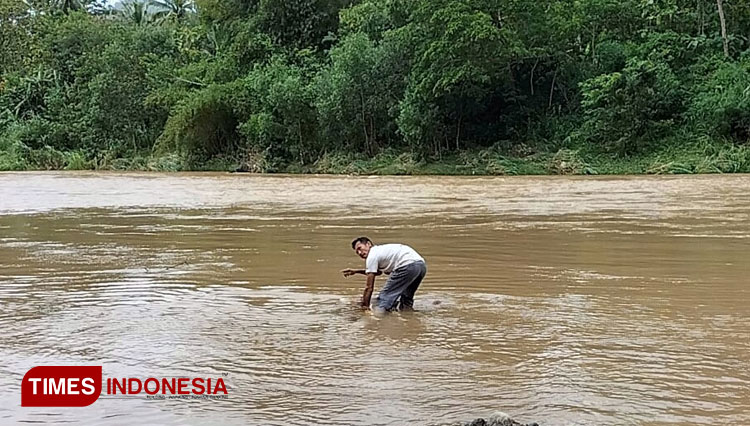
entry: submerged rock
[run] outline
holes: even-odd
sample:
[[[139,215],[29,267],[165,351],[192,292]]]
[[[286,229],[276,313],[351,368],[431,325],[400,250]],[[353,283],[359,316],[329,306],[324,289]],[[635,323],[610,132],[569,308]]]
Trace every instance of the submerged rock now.
[[[540,426],[536,423],[532,423],[526,424],[518,422],[514,420],[509,416],[505,413],[501,412],[496,412],[486,419],[482,418],[478,418],[470,422],[464,423],[463,422],[462,426]]]

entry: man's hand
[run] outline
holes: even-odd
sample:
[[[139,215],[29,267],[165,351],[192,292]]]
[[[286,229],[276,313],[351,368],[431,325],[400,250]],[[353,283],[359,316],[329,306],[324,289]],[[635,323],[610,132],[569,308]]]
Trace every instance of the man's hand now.
[[[341,273],[342,271],[344,277],[348,277],[357,273],[355,270],[348,268],[341,270]]]
[[[366,286],[364,290],[362,299],[361,303],[361,307],[365,309],[369,309],[372,294],[374,287],[376,273],[367,273]]]

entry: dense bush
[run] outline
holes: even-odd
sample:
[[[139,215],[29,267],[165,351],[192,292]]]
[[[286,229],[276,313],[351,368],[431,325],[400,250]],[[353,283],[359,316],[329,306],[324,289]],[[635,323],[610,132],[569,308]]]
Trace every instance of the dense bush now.
[[[622,71],[600,75],[582,83],[582,108],[585,118],[580,134],[589,142],[603,145],[607,149],[624,154],[633,154],[648,144],[659,140],[672,131],[683,108],[683,86],[674,73],[666,63],[649,60],[631,59]]]
[[[721,63],[716,70],[706,75],[696,86],[689,110],[689,117],[694,126],[705,132],[743,143],[750,142],[750,56],[740,61],[728,63]]]

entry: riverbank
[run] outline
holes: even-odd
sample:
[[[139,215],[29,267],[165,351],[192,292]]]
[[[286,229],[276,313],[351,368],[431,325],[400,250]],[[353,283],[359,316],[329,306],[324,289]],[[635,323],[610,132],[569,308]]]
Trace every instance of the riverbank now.
[[[371,157],[358,153],[323,153],[316,161],[305,164],[297,162],[290,163],[262,156],[247,156],[243,158],[218,157],[199,163],[188,163],[179,154],[154,154],[147,152],[128,153],[120,156],[107,152],[88,155],[80,151],[64,152],[48,147],[42,149],[21,151],[10,149],[0,152],[0,171],[37,170],[126,170],[149,171],[229,171],[263,173],[380,175],[584,175],[750,173],[750,146],[717,141],[712,142],[698,141],[677,146],[668,143],[664,148],[649,153],[625,156],[602,152],[589,148],[562,148],[552,152],[527,146],[510,151],[498,146],[485,149],[465,150],[436,157],[427,157],[411,152],[387,150]]]

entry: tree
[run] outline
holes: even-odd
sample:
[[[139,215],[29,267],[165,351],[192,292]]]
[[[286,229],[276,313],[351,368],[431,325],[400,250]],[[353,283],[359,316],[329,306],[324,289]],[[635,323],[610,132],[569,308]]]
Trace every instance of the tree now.
[[[729,57],[728,41],[727,34],[726,22],[724,14],[723,0],[717,0],[718,11],[720,20],[721,35],[722,37],[724,53],[725,57]]]
[[[685,109],[683,84],[679,80],[669,65],[655,57],[645,59],[637,58],[630,59],[623,71],[599,75],[582,83],[581,88],[583,99],[582,106],[586,120],[580,130],[580,134],[587,141],[617,154],[626,155],[642,152],[645,147],[662,137],[673,132],[676,121]]]
[[[344,39],[330,53],[332,65],[320,73],[317,83],[317,94],[316,105],[324,132],[329,140],[339,146],[347,146],[371,155],[377,152],[379,146],[395,135],[395,126],[394,117],[389,116],[389,110],[397,105],[399,93],[392,93],[388,84],[389,75],[399,75],[399,69],[387,69],[386,47],[378,46],[363,33],[356,33]]]
[[[452,0],[429,1],[423,0],[416,7],[411,34],[415,37],[416,57],[410,75],[398,122],[401,131],[405,138],[412,146],[424,148],[431,147],[433,152],[439,153],[442,147],[460,149],[462,141],[467,139],[493,137],[482,133],[487,130],[483,125],[483,114],[492,108],[503,107],[502,90],[510,81],[510,65],[512,57],[521,51],[512,28],[497,25],[487,5],[480,9],[472,1]]]
[[[31,50],[36,40],[36,36],[33,32],[33,18],[29,13],[29,9],[27,5],[19,0],[0,0],[0,76],[8,72],[16,70],[22,67],[26,61],[30,59]]]
[[[175,20],[175,21],[180,22],[186,19],[188,15],[196,12],[195,4],[193,0],[150,0],[150,4],[156,11],[154,14],[157,19]]]
[[[52,5],[60,10],[66,14],[72,11],[79,11],[84,10],[84,4],[79,0],[52,0]]]
[[[122,8],[121,14],[126,20],[138,26],[145,25],[153,21],[153,16],[149,11],[150,2],[145,1],[134,1],[124,4],[123,10]]]
[[[246,138],[248,148],[253,151],[266,151],[271,153],[277,158],[282,158],[288,161],[297,161],[302,164],[312,161],[321,150],[317,143],[317,126],[310,81],[304,69],[290,64],[282,57],[275,57],[266,66],[258,66],[239,82],[242,88],[241,95],[236,96],[237,113],[247,119],[237,128]]]
[[[330,33],[336,31],[338,24],[338,14],[340,9],[351,2],[350,0],[261,0],[259,5],[257,18],[261,29],[270,35],[274,42],[284,47],[293,48],[317,48],[326,45],[324,38]]]

